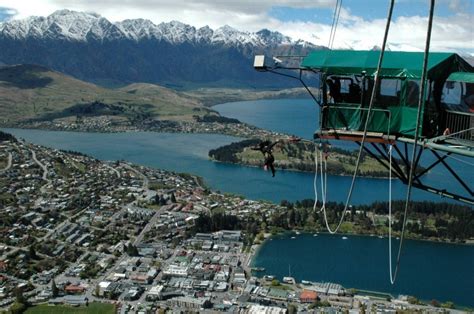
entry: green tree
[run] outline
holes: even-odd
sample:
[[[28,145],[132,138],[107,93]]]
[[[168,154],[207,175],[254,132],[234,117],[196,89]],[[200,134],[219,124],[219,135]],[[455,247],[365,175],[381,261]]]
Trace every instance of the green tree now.
[[[441,304],[441,307],[449,309],[453,309],[455,308],[455,304],[451,301],[447,301],[447,302]]]
[[[288,314],[296,314],[297,312],[297,307],[293,304],[289,303],[291,304],[288,304],[287,311]]]
[[[51,284],[51,288],[53,297],[57,297],[59,293],[59,289],[58,289],[54,279],[53,279]]]
[[[30,245],[29,248],[29,258],[32,259],[37,259],[38,257],[36,253],[36,251],[33,245]]]
[[[21,303],[26,305],[27,303],[27,301],[23,294],[23,290],[21,288],[17,288],[14,290],[14,294],[16,301],[16,302]]]
[[[22,313],[27,309],[28,305],[27,299],[25,298],[23,294],[23,290],[17,287],[14,291],[15,301],[11,307],[10,308],[10,312],[13,314],[18,314]]]
[[[100,292],[100,288],[99,285],[96,285],[95,289],[94,294],[96,297],[99,297]]]
[[[171,195],[170,199],[172,203],[176,203],[177,201],[174,193],[171,193]]]
[[[9,310],[10,313],[13,314],[20,314],[25,312],[27,308],[28,307],[24,304],[17,301],[15,301],[11,306]]]

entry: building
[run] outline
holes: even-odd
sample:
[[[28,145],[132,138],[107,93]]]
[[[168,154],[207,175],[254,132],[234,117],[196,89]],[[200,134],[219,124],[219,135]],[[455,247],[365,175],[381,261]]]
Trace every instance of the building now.
[[[140,287],[134,287],[131,287],[125,295],[124,298],[124,300],[131,301],[138,300],[141,295],[143,291],[144,290]]]
[[[188,271],[188,267],[175,265],[172,264],[168,266],[163,272],[164,275],[177,276],[187,276]]]
[[[303,290],[300,294],[299,298],[301,303],[314,303],[317,299],[317,292],[315,291],[307,290]]]
[[[162,292],[164,288],[164,286],[160,285],[155,285],[157,286],[153,286],[149,291],[146,296],[146,300],[149,301],[153,301],[158,300],[162,298]]]
[[[83,286],[79,285],[67,285],[64,289],[65,293],[68,294],[80,294],[84,293],[86,289]]]
[[[180,297],[176,297],[178,298],[172,298],[167,301],[168,305],[172,308],[176,308],[197,309],[201,309],[210,308],[212,305],[209,298],[202,297],[202,298]]]
[[[239,230],[223,230],[220,232],[221,236],[221,240],[224,242],[239,242],[241,239],[241,231]]]
[[[243,313],[250,314],[283,314],[287,313],[287,309],[286,308],[282,308],[271,306],[255,305],[251,305],[250,307],[243,311]]]
[[[286,290],[275,288],[270,288],[267,294],[267,297],[274,300],[281,301],[287,301],[288,297],[288,293]]]

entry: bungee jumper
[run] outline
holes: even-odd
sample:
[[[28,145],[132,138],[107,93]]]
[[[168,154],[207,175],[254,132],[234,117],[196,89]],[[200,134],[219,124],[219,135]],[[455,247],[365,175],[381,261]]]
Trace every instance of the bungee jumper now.
[[[264,169],[266,172],[269,168],[270,169],[272,173],[272,177],[276,177],[275,176],[276,171],[274,165],[275,159],[273,155],[273,149],[276,145],[281,143],[285,141],[286,140],[281,139],[274,142],[267,140],[261,142],[256,146],[250,148],[253,150],[257,150],[261,152],[263,154],[264,158]],[[295,142],[299,142],[301,139],[295,136],[292,136],[286,141],[294,143]]]

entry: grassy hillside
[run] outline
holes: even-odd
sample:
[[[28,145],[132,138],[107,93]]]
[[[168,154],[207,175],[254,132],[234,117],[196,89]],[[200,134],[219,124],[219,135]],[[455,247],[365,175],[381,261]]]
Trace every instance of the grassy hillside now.
[[[291,143],[285,142],[275,146],[273,152],[275,159],[275,167],[282,169],[287,169],[314,172],[314,154],[315,148],[313,143],[307,142]],[[261,140],[251,139],[224,146],[209,152],[209,156],[213,159],[218,161],[243,164],[254,166],[262,166],[264,158],[260,151],[252,150],[251,147],[256,146]],[[352,175],[355,168],[357,157],[357,152],[351,152],[332,147],[329,151],[327,161],[328,173],[338,175]],[[368,156],[363,156],[359,171],[360,176],[383,177],[388,177],[387,170],[374,159]]]
[[[48,120],[80,115],[109,115],[128,118],[145,117],[175,118],[178,116],[182,118],[205,114],[208,110],[202,107],[200,101],[188,95],[183,95],[172,90],[149,84],[134,84],[118,89],[106,89],[36,65],[16,65],[0,67],[0,123],[8,123],[31,119],[44,119]]]

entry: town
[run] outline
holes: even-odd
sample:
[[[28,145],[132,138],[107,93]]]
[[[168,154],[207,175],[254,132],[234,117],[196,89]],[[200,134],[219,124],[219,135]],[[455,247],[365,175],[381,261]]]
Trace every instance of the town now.
[[[133,132],[146,131],[176,133],[190,133],[221,134],[234,136],[244,138],[272,138],[284,135],[283,134],[262,129],[239,121],[235,119],[226,118],[219,115],[205,115],[202,117],[196,115],[188,120],[170,120],[146,119],[130,121],[112,116],[102,115],[97,116],[78,116],[54,119],[55,120],[43,120],[9,123],[2,121],[2,127],[27,128],[62,131],[98,132],[102,133],[119,132]]]
[[[104,306],[100,311],[123,313],[187,312],[276,313],[317,312],[340,313],[395,313],[401,310],[443,312],[448,309],[421,304],[413,297],[363,293],[334,283],[302,281],[297,283],[293,277],[258,276],[260,269],[253,268],[251,262],[260,242],[246,222],[261,223],[258,217],[270,217],[273,213],[286,207],[267,202],[247,200],[242,197],[210,191],[198,177],[135,165],[121,161],[100,161],[76,152],[66,152],[34,145],[6,136],[0,143],[0,206],[1,212],[0,275],[0,309],[18,313],[28,308],[63,306],[85,307]],[[262,240],[271,234],[265,233]]]

